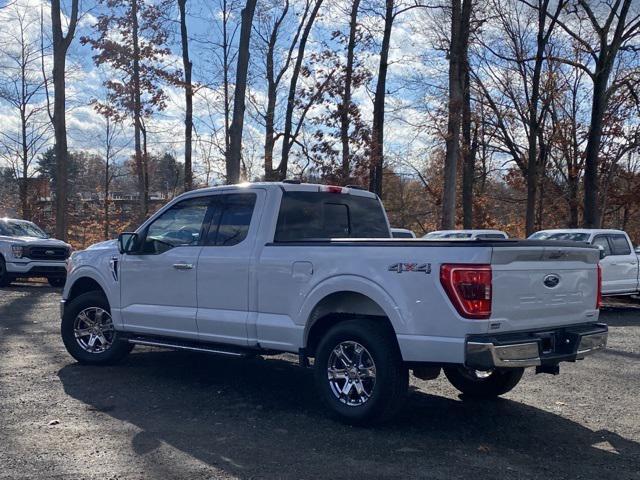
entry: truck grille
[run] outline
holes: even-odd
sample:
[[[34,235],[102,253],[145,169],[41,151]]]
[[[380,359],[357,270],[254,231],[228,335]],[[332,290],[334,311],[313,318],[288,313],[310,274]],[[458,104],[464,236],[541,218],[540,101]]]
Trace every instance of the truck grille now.
[[[40,260],[63,261],[67,259],[69,255],[69,250],[65,247],[56,247],[34,246],[29,246],[23,254],[23,257],[29,258],[33,260]]]

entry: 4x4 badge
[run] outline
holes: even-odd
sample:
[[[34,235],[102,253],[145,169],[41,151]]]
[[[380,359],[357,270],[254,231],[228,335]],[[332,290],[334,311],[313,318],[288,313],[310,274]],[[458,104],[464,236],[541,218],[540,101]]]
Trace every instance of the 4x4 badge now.
[[[396,263],[388,267],[388,270],[398,273],[409,272],[415,272],[429,274],[431,273],[431,263]]]

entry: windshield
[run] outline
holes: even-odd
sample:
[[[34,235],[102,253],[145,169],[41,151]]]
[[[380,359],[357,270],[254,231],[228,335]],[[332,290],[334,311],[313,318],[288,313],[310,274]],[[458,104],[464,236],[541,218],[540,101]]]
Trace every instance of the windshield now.
[[[14,237],[25,237],[48,238],[48,235],[33,223],[24,221],[19,222],[15,221],[0,221],[0,235]]]
[[[589,238],[589,233],[563,232],[546,232],[542,231],[531,235],[528,239],[549,240],[563,240],[581,242],[587,242]]]

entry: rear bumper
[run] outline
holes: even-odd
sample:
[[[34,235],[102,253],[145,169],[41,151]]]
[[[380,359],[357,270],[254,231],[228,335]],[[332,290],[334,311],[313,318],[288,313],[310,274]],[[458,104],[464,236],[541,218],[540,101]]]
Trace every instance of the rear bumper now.
[[[600,323],[593,323],[540,331],[523,332],[489,335],[476,335],[468,336],[465,343],[465,366],[483,371],[493,368],[509,368],[543,366],[552,366],[564,361],[575,361],[606,347],[608,332],[607,325]]]

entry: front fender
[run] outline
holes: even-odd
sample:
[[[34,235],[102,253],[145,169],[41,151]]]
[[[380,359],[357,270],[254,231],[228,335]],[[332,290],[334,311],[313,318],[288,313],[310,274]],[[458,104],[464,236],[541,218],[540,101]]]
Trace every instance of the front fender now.
[[[122,323],[120,313],[120,293],[119,284],[110,272],[110,267],[109,262],[110,258],[98,257],[95,264],[88,264],[84,263],[80,265],[74,266],[68,275],[63,292],[63,300],[68,299],[70,293],[76,283],[81,280],[87,278],[96,282],[104,292],[108,300],[111,311],[111,315],[115,324],[120,326]]]

